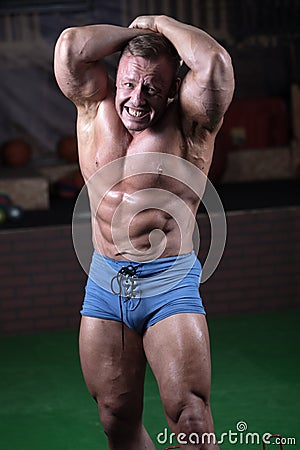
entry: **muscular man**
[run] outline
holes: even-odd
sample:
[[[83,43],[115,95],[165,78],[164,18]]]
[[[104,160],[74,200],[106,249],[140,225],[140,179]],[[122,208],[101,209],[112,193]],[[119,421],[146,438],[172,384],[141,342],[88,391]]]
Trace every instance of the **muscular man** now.
[[[207,175],[212,158],[215,138],[233,95],[234,79],[230,56],[211,36],[199,29],[165,16],[143,16],[136,19],[128,28],[104,24],[65,29],[59,38],[55,50],[55,74],[61,90],[76,105],[78,114],[77,131],[81,170],[88,185],[92,212],[94,253],[82,311],[80,338],[80,354],[83,373],[90,393],[98,403],[100,418],[111,450],[139,450],[156,448],[142,424],[143,392],[146,360],[150,365],[157,380],[169,427],[177,435],[184,432],[187,437],[185,449],[217,449],[218,445],[210,439],[204,439],[206,433],[213,433],[213,423],[210,408],[210,350],[205,314],[199,294],[200,264],[193,252],[192,235],[200,196],[191,185],[202,185],[201,174]],[[115,83],[110,76],[103,59],[121,50]],[[182,60],[187,69],[181,82],[177,74]],[[191,433],[200,437],[197,445],[187,439]]]

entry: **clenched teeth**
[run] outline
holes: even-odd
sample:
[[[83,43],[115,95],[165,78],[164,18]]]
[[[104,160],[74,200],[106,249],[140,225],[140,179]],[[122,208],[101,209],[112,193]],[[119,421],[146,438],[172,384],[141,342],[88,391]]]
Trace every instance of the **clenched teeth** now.
[[[128,110],[129,114],[135,117],[141,117],[143,115],[142,111],[138,111],[134,109],[130,108],[128,108]]]

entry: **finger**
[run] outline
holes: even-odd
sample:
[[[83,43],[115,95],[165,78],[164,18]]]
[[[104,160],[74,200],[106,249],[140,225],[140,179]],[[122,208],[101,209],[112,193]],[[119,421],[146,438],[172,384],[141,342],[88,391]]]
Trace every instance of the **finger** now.
[[[129,26],[129,28],[142,28],[143,26],[142,27],[142,22],[143,16],[138,16],[140,17],[137,17],[133,20]]]
[[[129,27],[131,28],[135,28],[149,30],[155,31],[153,28],[153,21],[150,16],[139,16],[131,23]]]
[[[128,27],[129,28],[135,28],[135,23],[136,21],[135,20],[132,22],[131,23]]]

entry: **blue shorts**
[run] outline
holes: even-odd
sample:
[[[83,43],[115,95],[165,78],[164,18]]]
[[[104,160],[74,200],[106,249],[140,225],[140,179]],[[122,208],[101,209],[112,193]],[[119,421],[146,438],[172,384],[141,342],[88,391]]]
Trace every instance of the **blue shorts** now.
[[[81,314],[85,316],[100,318],[122,322],[132,329],[141,334],[149,327],[169,316],[181,313],[191,313],[206,314],[199,293],[201,271],[201,265],[194,252],[188,254],[163,258],[144,263],[115,260],[105,257],[94,251],[87,284],[85,296]]]

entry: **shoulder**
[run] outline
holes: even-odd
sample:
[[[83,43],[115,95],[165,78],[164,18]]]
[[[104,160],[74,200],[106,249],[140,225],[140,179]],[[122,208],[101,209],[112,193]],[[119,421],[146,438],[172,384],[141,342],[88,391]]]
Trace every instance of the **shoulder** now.
[[[110,89],[105,98],[101,101],[96,102],[92,101],[84,101],[77,104],[77,125],[78,133],[82,138],[82,142],[87,141],[102,148],[110,142],[115,142],[122,138],[124,134],[124,127],[117,113],[115,106],[115,94],[113,89]]]

